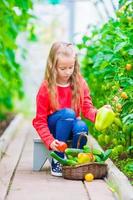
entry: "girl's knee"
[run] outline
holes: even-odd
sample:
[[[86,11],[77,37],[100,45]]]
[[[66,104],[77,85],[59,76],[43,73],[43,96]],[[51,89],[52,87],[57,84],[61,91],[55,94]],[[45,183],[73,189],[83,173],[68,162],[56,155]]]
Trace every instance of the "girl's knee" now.
[[[62,110],[63,111],[62,114],[62,119],[75,119],[76,117],[76,115],[73,109],[67,108]]]
[[[74,124],[73,128],[73,132],[76,133],[83,132],[88,133],[88,128],[85,122],[81,120],[76,120],[76,122]]]

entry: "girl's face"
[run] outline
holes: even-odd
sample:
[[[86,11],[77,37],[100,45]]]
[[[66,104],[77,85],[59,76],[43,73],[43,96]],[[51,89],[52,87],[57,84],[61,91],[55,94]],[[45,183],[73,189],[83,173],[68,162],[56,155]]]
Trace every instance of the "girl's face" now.
[[[62,84],[66,84],[68,83],[70,78],[73,73],[75,64],[75,59],[74,57],[70,57],[62,56],[64,57],[59,57],[57,64],[57,69],[56,67],[57,73],[57,83]]]

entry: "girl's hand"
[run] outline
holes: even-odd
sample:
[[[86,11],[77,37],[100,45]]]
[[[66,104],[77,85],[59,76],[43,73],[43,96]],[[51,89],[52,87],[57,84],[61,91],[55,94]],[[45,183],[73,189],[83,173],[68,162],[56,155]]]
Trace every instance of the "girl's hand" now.
[[[60,143],[60,141],[56,139],[50,144],[50,148],[55,151],[59,151],[57,148]]]

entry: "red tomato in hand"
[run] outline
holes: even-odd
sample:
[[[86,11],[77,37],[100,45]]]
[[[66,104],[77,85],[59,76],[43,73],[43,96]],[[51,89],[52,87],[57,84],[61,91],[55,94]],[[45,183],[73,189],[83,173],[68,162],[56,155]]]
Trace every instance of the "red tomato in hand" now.
[[[67,147],[67,144],[64,142],[60,142],[58,146],[57,145],[57,149],[61,152],[64,152]]]

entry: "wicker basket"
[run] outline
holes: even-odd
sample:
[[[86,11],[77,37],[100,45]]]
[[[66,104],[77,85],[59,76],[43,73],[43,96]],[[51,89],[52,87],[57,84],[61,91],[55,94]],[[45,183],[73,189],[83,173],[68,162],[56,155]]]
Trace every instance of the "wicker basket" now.
[[[93,163],[89,163],[80,165],[72,166],[63,166],[62,169],[63,176],[65,179],[78,180],[84,180],[85,174],[90,173],[92,173],[93,174],[95,179],[99,179],[105,177],[107,174],[107,164],[103,164],[94,162]]]
[[[78,180],[84,180],[85,176],[85,174],[90,173],[92,173],[93,174],[95,179],[99,179],[105,177],[107,174],[107,164],[103,163],[92,162],[90,163],[81,164],[74,166],[63,166],[62,168],[62,172],[63,176],[65,179]],[[79,147],[81,138],[84,137],[86,137],[88,141],[88,138],[86,134],[82,133],[79,138],[77,146],[77,148]]]

